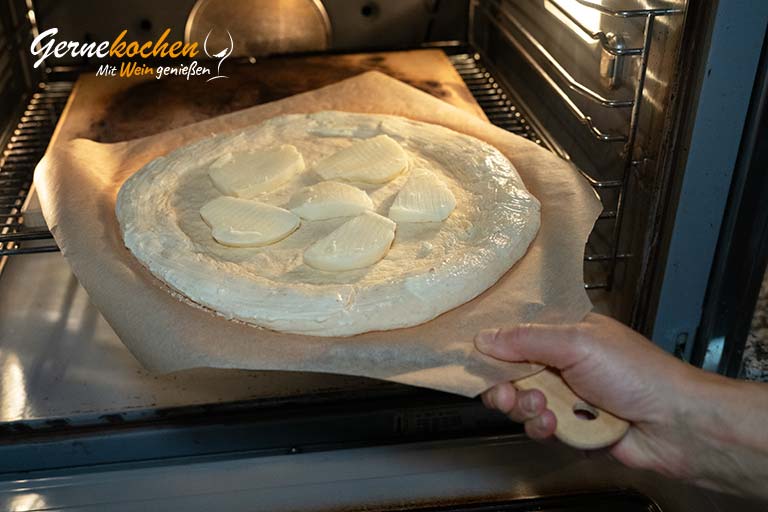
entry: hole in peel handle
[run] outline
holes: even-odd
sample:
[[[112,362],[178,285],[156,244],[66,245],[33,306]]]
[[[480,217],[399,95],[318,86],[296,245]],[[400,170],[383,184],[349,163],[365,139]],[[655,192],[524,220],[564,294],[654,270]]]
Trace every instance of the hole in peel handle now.
[[[629,427],[628,422],[590,404],[578,397],[563,380],[559,374],[548,369],[544,369],[538,373],[513,382],[516,387],[523,390],[538,389],[547,397],[547,408],[553,412],[557,419],[556,437],[563,442],[575,448],[587,450],[603,448],[612,445],[623,437]]]

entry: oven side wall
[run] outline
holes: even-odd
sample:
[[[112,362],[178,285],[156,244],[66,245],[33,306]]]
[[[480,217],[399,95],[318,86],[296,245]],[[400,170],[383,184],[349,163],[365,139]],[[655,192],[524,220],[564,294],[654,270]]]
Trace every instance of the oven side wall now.
[[[651,242],[658,247],[645,290],[645,302],[636,314],[636,324],[664,349],[690,360],[697,330],[702,320],[702,309],[719,235],[760,56],[768,13],[768,4],[759,0],[711,3],[696,2],[691,4],[686,25],[688,37],[683,46],[681,72],[683,76],[675,109],[675,125],[664,158],[664,173],[670,181],[661,188],[662,205],[657,221],[658,239]]]

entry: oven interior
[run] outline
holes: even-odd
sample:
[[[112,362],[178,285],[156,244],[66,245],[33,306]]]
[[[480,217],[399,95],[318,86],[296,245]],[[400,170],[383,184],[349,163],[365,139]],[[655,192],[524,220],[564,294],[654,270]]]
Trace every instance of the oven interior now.
[[[333,35],[326,49],[240,58],[231,64],[244,74],[253,69],[268,85],[271,68],[305,69],[310,61],[321,64],[291,87],[276,88],[240,101],[238,108],[315,88],[336,75],[342,77],[383,66],[375,57],[356,65],[330,65],[340,55],[396,49],[430,49],[443,52],[491,123],[529,139],[572,161],[590,183],[605,206],[585,249],[585,283],[597,308],[630,323],[636,310],[655,197],[655,131],[662,131],[668,84],[683,20],[683,5],[616,2],[616,7],[579,0],[531,0],[524,2],[487,0],[466,2],[403,2],[409,6],[367,2],[326,2]],[[5,374],[28,373],[31,365],[36,377],[23,391],[24,408],[5,414],[3,427],[9,432],[65,429],[75,425],[155,422],[213,411],[218,415],[247,414],[255,402],[261,407],[318,405],[341,400],[352,409],[357,401],[383,400],[381,407],[407,397],[420,412],[395,415],[388,434],[396,436],[516,429],[463,400],[429,392],[349,377],[238,374],[226,379],[217,371],[176,377],[179,392],[167,391],[168,383],[126,363],[131,355],[112,356],[107,349],[81,361],[71,361],[87,378],[72,371],[46,372],[64,352],[81,353],[100,342],[119,344],[57,255],[32,255],[58,251],[30,192],[34,168],[46,149],[79,74],[96,69],[94,62],[54,59],[35,69],[28,49],[33,36],[52,26],[86,41],[106,38],[119,29],[106,19],[132,20],[129,28],[155,38],[161,26],[183,27],[193,7],[181,1],[175,11],[132,8],[127,17],[109,16],[104,6],[82,0],[79,5],[5,0],[2,20],[4,135],[5,146],[0,163],[0,252],[3,268],[0,284],[0,312],[6,325],[19,325],[9,342],[16,361],[5,356]],[[138,134],[117,126],[106,116],[93,122],[86,136],[109,143]],[[148,117],[146,108],[157,88],[138,92],[128,103],[140,120]],[[174,120],[139,124],[145,135],[173,126]],[[192,383],[200,379],[217,391],[206,393]],[[381,40],[362,36],[359,25],[365,32],[388,35]],[[211,116],[212,110],[197,109],[200,117]],[[139,377],[125,378],[126,367]],[[93,386],[88,380],[104,381],[102,386]],[[429,92],[434,84],[418,83]],[[232,107],[224,105],[214,112],[221,113]]]
[[[137,364],[92,305],[63,260],[39,212],[31,185],[34,169],[50,141],[79,75],[96,70],[98,63],[53,58],[36,69],[28,48],[34,36],[53,25],[72,40],[106,40],[126,27],[141,37],[156,38],[165,26],[177,34],[190,30],[189,19],[203,1],[135,2],[128,7],[84,0],[60,3],[49,0],[1,0],[0,7],[0,144],[0,306],[2,398],[0,405],[0,475],[11,476],[98,465],[132,464],[246,453],[264,457],[417,442],[483,438],[522,444],[522,430],[474,400],[367,379],[331,375],[203,369],[162,376],[152,375]],[[647,331],[653,305],[647,289],[656,256],[664,175],[664,142],[670,128],[670,106],[687,7],[685,1],[499,0],[378,2],[354,0],[313,2],[325,11],[327,38],[310,47],[281,45],[281,53],[270,53],[270,45],[248,47],[259,56],[243,54],[229,62],[231,75],[246,74],[267,93],[242,97],[236,109],[298,93],[366,70],[382,68],[381,52],[427,50],[442,52],[491,123],[535,142],[572,162],[593,186],[605,207],[587,244],[584,261],[585,284],[597,309]],[[507,504],[479,502],[464,508],[412,508],[416,510],[657,510],[657,505],[643,496],[613,490],[583,502],[579,495]],[[108,143],[131,138],[107,119],[95,120],[85,135]],[[286,87],[270,86],[268,69],[305,69],[309,62],[316,66]],[[130,105],[141,119],[154,90],[133,97]],[[194,113],[202,118],[226,112],[231,106],[206,107],[204,96]],[[369,55],[354,66],[337,64],[340,55]],[[146,136],[184,121],[170,120],[143,131]],[[433,94],[440,84],[414,84]]]
[[[594,187],[605,207],[587,246],[585,257],[585,283],[599,309],[629,323],[639,315],[643,260],[647,260],[655,189],[653,162],[658,161],[659,141],[653,135],[664,128],[664,111],[683,20],[684,5],[662,4],[650,7],[618,2],[616,7],[576,0],[535,0],[517,2],[497,1],[459,2],[405,2],[398,7],[370,2],[326,2],[333,34],[327,52],[358,52],[362,50],[426,47],[442,48],[491,122],[534,141],[572,161]],[[107,13],[85,2],[78,8],[65,8],[54,2],[41,2],[30,9],[25,2],[9,0],[6,5],[4,86],[6,142],[2,171],[3,232],[0,239],[0,256],[57,250],[41,222],[22,216],[35,164],[42,155],[78,73],[96,68],[93,63],[53,60],[34,70],[28,49],[32,36],[54,25],[84,41],[97,40],[119,30],[103,21]],[[147,37],[155,37],[160,26],[183,26],[188,2],[180,2],[175,18],[163,9],[141,11],[132,6],[128,20]],[[49,243],[29,243],[48,239]]]

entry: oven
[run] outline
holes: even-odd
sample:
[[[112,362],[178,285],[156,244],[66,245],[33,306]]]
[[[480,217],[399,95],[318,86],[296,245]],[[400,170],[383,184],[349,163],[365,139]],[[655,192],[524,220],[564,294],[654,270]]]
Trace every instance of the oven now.
[[[587,243],[584,260],[585,285],[596,309],[635,327],[668,351],[701,367],[736,376],[768,253],[765,152],[757,142],[766,136],[766,6],[762,1],[713,2],[610,0],[349,0],[124,2],[1,0],[0,13],[0,273],[0,508],[12,510],[72,509],[429,510],[730,510],[751,504],[617,466],[605,454],[582,454],[560,446],[531,443],[518,427],[474,400],[368,379],[335,375],[202,369],[157,376],[140,367],[88,299],[56,247],[40,213],[32,183],[34,169],[52,139],[63,135],[116,143],[313,89],[368,70],[380,70],[441,98],[449,96],[496,125],[524,137],[574,163],[599,196],[604,208]],[[176,87],[173,80],[128,81],[81,112],[66,108],[77,79],[99,69],[99,59],[51,56],[37,67],[29,46],[37,35],[55,26],[68,39],[83,42],[109,40],[125,29],[139,40],[156,40],[166,28],[190,41],[204,38],[207,27],[227,24],[236,41],[221,87]]]

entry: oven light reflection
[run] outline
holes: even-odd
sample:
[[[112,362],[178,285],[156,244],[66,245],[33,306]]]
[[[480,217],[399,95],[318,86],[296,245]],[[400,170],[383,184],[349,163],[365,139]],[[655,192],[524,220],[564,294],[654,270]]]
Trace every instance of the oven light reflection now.
[[[588,30],[593,33],[600,32],[601,16],[600,12],[594,9],[583,5],[574,0],[553,0],[561,7],[571,15]],[[547,10],[567,26],[588,43],[593,44],[597,42],[587,34],[569,19],[549,0],[545,0],[544,5]]]
[[[36,34],[36,19],[33,2],[32,0],[26,0],[27,17],[30,22]]]
[[[19,360],[16,354],[0,352],[0,383],[2,384],[0,388],[0,418],[4,421],[17,419],[23,417],[26,406],[26,385],[23,370]]]
[[[9,510],[12,512],[23,512],[46,509],[47,505],[44,497],[36,493],[24,493],[26,494],[19,495],[12,498],[9,504],[10,506]]]
[[[669,82],[664,78],[658,76],[654,70],[649,68],[646,72],[646,83],[643,100],[644,103],[648,103],[654,109],[659,112],[662,112],[665,106],[666,96],[663,95],[664,92],[669,90]]]

